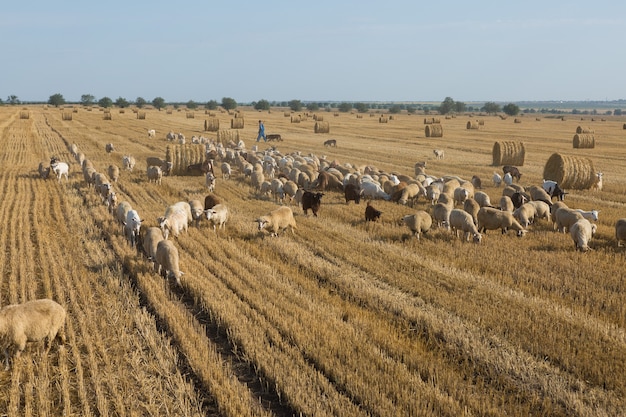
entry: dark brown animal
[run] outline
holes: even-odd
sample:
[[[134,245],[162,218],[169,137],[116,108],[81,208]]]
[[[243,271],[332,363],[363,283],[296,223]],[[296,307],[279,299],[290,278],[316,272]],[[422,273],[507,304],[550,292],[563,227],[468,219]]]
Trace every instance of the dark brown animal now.
[[[305,215],[308,215],[308,210],[311,209],[314,216],[316,217],[321,205],[321,199],[324,194],[319,192],[314,193],[309,191],[304,191],[302,198],[302,207]]]
[[[216,196],[213,194],[209,194],[205,197],[204,204],[204,209],[207,210],[213,208],[216,204],[221,204],[221,200]]]
[[[267,141],[283,141],[283,140],[280,134],[268,134],[266,135]]]
[[[505,174],[510,173],[510,175],[518,181],[520,181],[522,175],[517,167],[509,165],[504,165],[503,168],[503,173]]]
[[[344,193],[346,202],[346,204],[348,204],[350,200],[355,202],[355,204],[359,204],[360,202],[362,190],[361,191],[360,187],[354,184],[349,183],[347,183],[344,189]]]
[[[209,172],[214,173],[213,170],[213,165],[212,161],[207,159],[208,160],[202,161],[204,162],[188,165],[187,170],[189,174],[201,175],[205,175]]]
[[[382,212],[376,209],[372,206],[371,205],[369,201],[368,202],[365,211],[365,220],[368,221],[375,221],[380,218]]]
[[[324,146],[327,147],[331,146],[336,147],[336,139],[329,139],[324,142]]]

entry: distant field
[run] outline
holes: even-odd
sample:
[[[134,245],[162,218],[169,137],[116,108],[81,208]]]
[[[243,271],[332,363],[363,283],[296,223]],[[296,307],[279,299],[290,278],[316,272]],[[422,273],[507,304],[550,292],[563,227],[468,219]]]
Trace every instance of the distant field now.
[[[182,288],[161,279],[123,238],[121,228],[89,186],[68,149],[73,142],[102,173],[129,153],[138,160],[134,172],[123,171],[113,189],[139,212],[146,227],[155,225],[167,206],[181,200],[203,199],[207,192],[202,176],[169,176],[159,185],[146,181],[146,156],[165,157],[167,131],[216,138],[216,133],[204,131],[205,112],[145,110],[141,120],[131,111],[112,110],[108,121],[99,109],[0,106],[0,191],[0,306],[49,296],[67,308],[67,344],[44,356],[41,344],[31,344],[11,370],[0,372],[0,415],[129,416],[295,416],[422,416],[620,416],[626,408],[626,248],[617,248],[614,232],[615,221],[626,216],[626,118],[603,116],[565,116],[565,120],[530,115],[506,118],[473,114],[441,119],[443,138],[425,138],[424,115],[395,115],[386,123],[379,123],[379,114],[321,113],[331,132],[315,135],[313,113],[296,124],[282,108],[269,112],[242,111],[245,123],[239,134],[248,148],[253,146],[259,119],[265,120],[266,132],[280,134],[284,140],[270,144],[284,154],[296,152],[413,177],[415,162],[425,161],[428,175],[481,176],[484,190],[497,203],[503,189],[493,186],[492,150],[495,141],[523,141],[526,148],[521,185],[541,185],[545,163],[553,153],[588,157],[604,175],[603,191],[569,190],[565,201],[570,207],[601,211],[597,230],[588,253],[576,252],[570,235],[556,233],[545,220],[531,226],[523,239],[490,231],[479,245],[463,242],[447,231],[434,229],[417,241],[399,221],[403,215],[431,207],[422,198],[414,208],[376,199],[372,204],[383,212],[379,223],[364,222],[365,202],[345,204],[342,192],[325,191],[319,217],[307,216],[294,204],[297,232],[274,238],[258,233],[254,220],[278,206],[271,198],[257,194],[238,169],[229,181],[218,176],[215,192],[231,210],[230,222],[216,235],[206,222],[173,239],[181,254]],[[70,181],[41,180],[36,167],[54,155],[70,164]],[[594,129],[596,148],[573,149],[572,139],[578,125]],[[222,128],[230,127],[232,115],[216,112]],[[467,121],[485,120],[479,129],[467,130]],[[443,160],[434,160],[434,148],[446,151]],[[323,147],[324,140],[337,139],[337,147]],[[115,151],[107,155],[104,144],[113,143]],[[148,138],[147,129],[156,129],[156,138]]]

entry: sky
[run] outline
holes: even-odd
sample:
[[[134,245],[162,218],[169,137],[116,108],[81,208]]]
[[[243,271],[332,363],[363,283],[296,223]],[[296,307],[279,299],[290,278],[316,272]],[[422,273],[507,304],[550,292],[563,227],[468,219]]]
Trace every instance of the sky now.
[[[0,70],[0,99],[15,95],[21,101],[47,101],[53,94],[60,94],[68,101],[79,101],[83,95],[129,100],[162,98],[167,102],[205,102],[229,97],[243,104],[263,99],[273,101],[440,102],[449,97],[462,102],[570,101],[626,99],[626,53],[622,45],[626,32],[626,2],[613,0],[474,1],[366,0],[266,1],[156,0],[107,0],[26,0],[4,2],[0,14],[0,50],[3,54]]]

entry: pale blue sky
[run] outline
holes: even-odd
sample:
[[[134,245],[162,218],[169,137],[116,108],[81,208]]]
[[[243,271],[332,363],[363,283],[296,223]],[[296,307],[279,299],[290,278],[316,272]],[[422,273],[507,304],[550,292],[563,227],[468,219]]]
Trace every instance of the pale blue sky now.
[[[477,1],[369,1],[247,1],[167,1],[15,0],[3,3],[0,15],[0,50],[3,54],[0,70],[0,99],[14,94],[22,101],[47,101],[52,94],[61,93],[67,101],[78,101],[83,94],[133,101],[139,96],[149,101],[159,96],[168,102],[193,100],[200,103],[230,97],[241,103],[265,99],[271,101],[442,101],[446,97],[465,102],[481,101],[606,100],[626,99],[626,54],[623,44],[626,33],[626,1]]]

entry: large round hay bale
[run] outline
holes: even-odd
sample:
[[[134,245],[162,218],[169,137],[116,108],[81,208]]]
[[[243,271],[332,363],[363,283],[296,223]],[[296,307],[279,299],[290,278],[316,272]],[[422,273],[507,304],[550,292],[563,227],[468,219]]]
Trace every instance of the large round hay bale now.
[[[470,130],[471,129],[479,129],[479,123],[475,121],[468,121],[466,125],[466,129]]]
[[[546,180],[552,180],[557,182],[562,189],[589,189],[596,183],[596,173],[593,163],[589,158],[574,156],[565,156],[555,152],[548,160],[544,168],[543,178]]]
[[[317,133],[329,133],[329,122],[317,121],[314,126],[314,132]]]
[[[591,134],[595,133],[593,128],[578,126],[576,130],[576,134]]]
[[[323,115],[319,114],[314,114],[313,117],[314,120],[320,122],[324,120],[324,119]]]
[[[428,137],[443,137],[443,128],[441,124],[435,124],[437,123],[433,124],[427,124],[425,127],[425,136]]]
[[[146,113],[144,112],[138,112],[136,115],[137,119],[144,120],[145,120],[146,116]]]
[[[242,117],[235,117],[231,119],[231,129],[243,129],[244,127],[244,118]]]
[[[189,175],[187,168],[190,165],[203,162],[205,158],[205,146],[200,144],[187,144],[183,145],[178,144],[174,145],[168,145],[166,148],[165,160],[172,163],[172,168],[169,175]]]
[[[295,115],[293,116],[292,116],[290,120],[292,124],[293,123],[300,123],[301,120],[301,116],[299,115]]]
[[[525,157],[525,146],[523,142],[506,141],[494,142],[492,154],[493,164],[494,166],[505,165],[510,165],[523,166]]]
[[[204,129],[205,131],[216,132],[219,130],[219,120],[218,118],[212,117],[213,118],[206,119],[204,123]]]
[[[379,123],[388,123],[389,118],[385,116],[380,116],[379,119]]]
[[[595,146],[595,136],[592,134],[575,134],[573,138],[573,148],[594,148]]]

